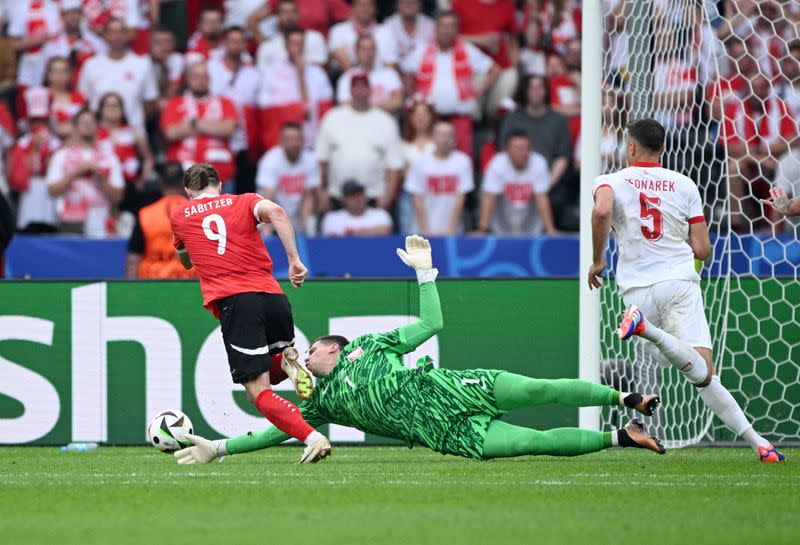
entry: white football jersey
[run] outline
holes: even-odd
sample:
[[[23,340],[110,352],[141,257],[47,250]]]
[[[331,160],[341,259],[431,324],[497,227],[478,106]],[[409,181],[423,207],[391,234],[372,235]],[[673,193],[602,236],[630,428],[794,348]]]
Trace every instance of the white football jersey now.
[[[616,270],[616,278],[621,294],[630,288],[648,286],[667,280],[684,280],[699,281],[699,277],[694,268],[694,255],[688,243],[689,224],[705,221],[699,191],[691,178],[662,167],[656,163],[635,163],[619,172],[598,176],[592,185],[592,194],[605,185],[614,191],[614,200],[611,223],[619,254]]]

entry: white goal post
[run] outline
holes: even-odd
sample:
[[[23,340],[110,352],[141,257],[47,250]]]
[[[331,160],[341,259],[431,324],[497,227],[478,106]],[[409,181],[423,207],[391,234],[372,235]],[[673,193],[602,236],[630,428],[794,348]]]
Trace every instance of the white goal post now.
[[[785,219],[758,201],[775,184],[800,197],[800,3],[756,0],[749,2],[719,2],[708,0],[584,0],[582,33],[581,198],[580,265],[579,377],[628,390],[660,392],[664,405],[651,425],[673,448],[704,442],[728,442],[736,440],[704,405],[696,390],[671,368],[662,366],[639,342],[621,343],[613,334],[623,309],[614,280],[615,249],[611,246],[608,275],[600,292],[589,292],[585,276],[591,261],[591,183],[596,176],[624,168],[623,126],[630,120],[653,116],[667,128],[667,150],[662,164],[692,178],[700,188],[714,252],[701,273],[706,312],[712,334],[715,368],[760,433],[781,444],[800,443],[800,223]],[[579,425],[592,429],[610,429],[634,414],[616,408],[600,410],[589,408],[579,410]]]

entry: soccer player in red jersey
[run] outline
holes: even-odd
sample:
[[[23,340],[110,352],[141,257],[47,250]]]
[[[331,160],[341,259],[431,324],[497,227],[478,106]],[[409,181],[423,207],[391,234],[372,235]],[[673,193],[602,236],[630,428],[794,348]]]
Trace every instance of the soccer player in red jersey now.
[[[272,274],[272,262],[258,230],[259,223],[271,223],[285,248],[289,263],[289,278],[294,288],[302,286],[308,271],[299,258],[293,229],[286,213],[280,206],[254,193],[239,195],[221,194],[221,184],[216,170],[209,164],[195,164],[184,173],[184,187],[191,200],[174,209],[170,217],[175,247],[182,263],[187,269],[194,266],[199,278],[205,306],[219,319],[233,381],[243,385],[249,399],[272,424],[307,445],[299,463],[313,463],[330,454],[331,446],[327,439],[307,423],[295,405],[271,390],[271,377],[279,383],[285,376],[275,377],[282,371],[291,379],[300,398],[307,399],[312,395],[313,382],[310,375],[300,363],[297,351],[293,346],[294,326],[289,301]]]

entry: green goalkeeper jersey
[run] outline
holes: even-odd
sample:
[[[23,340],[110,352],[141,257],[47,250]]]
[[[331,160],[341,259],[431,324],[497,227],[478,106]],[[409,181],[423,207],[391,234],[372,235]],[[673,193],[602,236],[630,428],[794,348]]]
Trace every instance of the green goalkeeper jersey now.
[[[312,398],[299,404],[299,408],[308,422],[313,426],[318,422],[331,422],[356,428],[364,432],[403,440],[410,446],[412,442],[412,429],[416,408],[418,404],[420,375],[417,370],[405,368],[402,362],[403,354],[413,351],[417,347],[405,338],[401,328],[387,333],[363,335],[353,340],[342,350],[335,368],[326,376],[318,379]]]

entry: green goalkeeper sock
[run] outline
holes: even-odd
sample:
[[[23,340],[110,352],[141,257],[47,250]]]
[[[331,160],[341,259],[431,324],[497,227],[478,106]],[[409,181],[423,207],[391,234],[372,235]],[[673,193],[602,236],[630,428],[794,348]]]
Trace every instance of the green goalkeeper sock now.
[[[561,428],[543,431],[515,426],[499,420],[492,420],[489,425],[485,440],[483,453],[485,458],[497,458],[532,455],[574,456],[596,452],[612,446],[612,432],[599,432],[574,428]]]
[[[558,404],[577,407],[588,406],[603,406],[618,405],[620,392],[606,386],[577,379],[558,379],[554,380],[536,379],[512,373],[504,372],[497,376],[494,387],[494,394],[499,408],[504,411],[509,411],[517,408],[547,404]]]

